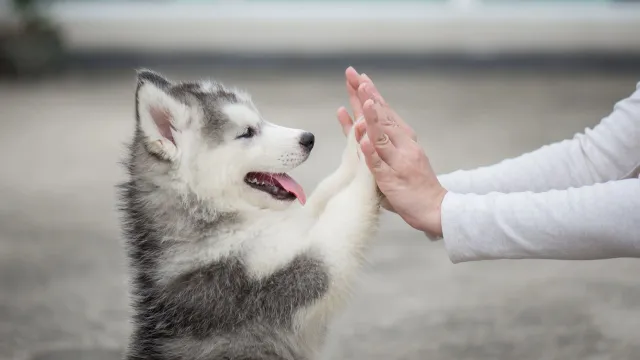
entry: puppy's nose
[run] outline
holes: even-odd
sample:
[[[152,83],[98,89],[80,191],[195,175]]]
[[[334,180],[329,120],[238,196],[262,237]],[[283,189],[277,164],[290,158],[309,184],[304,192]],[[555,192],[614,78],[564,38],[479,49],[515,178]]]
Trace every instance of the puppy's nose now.
[[[306,132],[301,135],[299,142],[307,151],[311,151],[314,146],[315,140],[315,138],[313,134],[309,132]]]

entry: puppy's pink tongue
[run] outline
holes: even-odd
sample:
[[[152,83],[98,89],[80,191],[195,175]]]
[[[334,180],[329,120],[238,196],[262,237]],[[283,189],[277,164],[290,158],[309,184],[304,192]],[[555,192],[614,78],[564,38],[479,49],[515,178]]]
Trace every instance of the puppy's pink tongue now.
[[[306,202],[306,196],[302,187],[292,178],[286,174],[273,174],[272,176],[283,188],[289,192],[293,193],[299,201],[303,206]]]

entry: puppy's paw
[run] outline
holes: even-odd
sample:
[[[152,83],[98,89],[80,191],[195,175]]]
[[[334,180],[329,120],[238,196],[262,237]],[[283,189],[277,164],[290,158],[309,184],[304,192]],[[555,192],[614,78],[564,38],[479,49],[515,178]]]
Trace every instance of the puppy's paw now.
[[[352,141],[352,145],[355,145],[358,141],[364,134],[357,134],[356,130],[359,126],[365,122],[364,116],[361,116],[357,119],[356,119],[351,129],[349,134],[350,138],[349,140]]]
[[[350,167],[355,168],[360,159],[364,159],[359,153],[359,149],[360,147],[356,135],[356,124],[365,120],[362,117],[355,122],[347,136],[347,144],[344,152],[342,161]]]
[[[364,195],[368,204],[371,206],[371,211],[379,211],[381,202],[383,195],[379,189],[374,176],[366,162],[364,155],[359,146],[358,150],[359,162],[357,165],[357,170],[354,182],[358,183],[358,187],[364,190]],[[362,137],[365,138],[366,134]]]
[[[357,177],[361,179],[361,181],[365,182],[370,185],[377,189],[377,185],[376,185],[374,177],[366,162],[365,157],[359,144],[357,144],[357,150],[356,148],[358,160],[357,169]],[[364,139],[368,139],[367,134],[364,134],[362,138]]]

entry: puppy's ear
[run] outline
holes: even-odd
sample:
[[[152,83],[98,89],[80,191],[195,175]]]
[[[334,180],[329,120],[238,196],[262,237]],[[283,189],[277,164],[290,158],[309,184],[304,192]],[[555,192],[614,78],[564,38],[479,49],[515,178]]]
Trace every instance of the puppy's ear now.
[[[136,93],[136,115],[138,124],[144,136],[146,148],[163,159],[173,161],[177,157],[179,144],[176,140],[177,135],[184,130],[189,118],[189,107],[170,94],[171,82],[159,74],[146,69],[138,71],[137,75],[138,83]]]

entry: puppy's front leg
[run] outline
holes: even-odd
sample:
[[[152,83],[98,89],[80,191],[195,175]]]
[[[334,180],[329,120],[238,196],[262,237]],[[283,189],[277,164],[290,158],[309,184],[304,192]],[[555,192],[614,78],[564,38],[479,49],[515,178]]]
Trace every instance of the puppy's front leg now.
[[[359,266],[366,246],[373,237],[377,229],[380,207],[380,198],[377,186],[373,177],[364,160],[364,156],[360,153],[356,168],[356,175],[346,188],[333,197],[329,199],[325,209],[311,231],[312,241],[323,251],[332,279],[332,287],[329,291],[339,295],[345,292],[352,274]],[[360,151],[359,146],[355,144],[356,151]]]
[[[373,177],[365,162],[362,154],[358,157],[359,147],[352,132],[341,168],[325,181],[324,191],[330,191],[330,186],[337,186],[335,195],[330,193],[322,193],[325,204],[309,234],[312,248],[318,251],[329,275],[329,287],[327,293],[317,304],[301,315],[305,319],[301,322],[308,324],[303,331],[308,343],[321,344],[328,319],[344,302],[351,281],[361,262],[366,245],[373,236],[377,227],[379,212],[379,201],[378,190]],[[354,176],[350,179],[341,177],[347,173],[341,170],[353,170]],[[348,183],[342,186],[341,182]]]
[[[358,146],[355,134],[355,123],[347,137],[347,145],[343,153],[340,166],[330,175],[321,182],[307,201],[305,208],[308,209],[314,218],[318,217],[324,210],[329,200],[338,193],[343,190],[355,176],[358,160],[357,150]],[[362,119],[357,121],[363,121]]]

